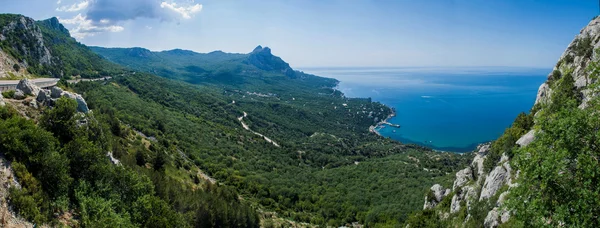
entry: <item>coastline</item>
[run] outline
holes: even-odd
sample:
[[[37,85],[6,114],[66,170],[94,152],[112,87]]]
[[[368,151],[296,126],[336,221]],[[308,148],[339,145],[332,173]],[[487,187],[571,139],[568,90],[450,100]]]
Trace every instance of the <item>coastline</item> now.
[[[388,107],[392,111],[385,119],[380,121],[376,124],[369,127],[369,132],[377,134],[378,136],[385,137],[377,131],[378,128],[383,127],[386,125],[399,128],[400,126],[395,124],[389,123],[388,120],[396,116],[396,112],[395,109],[386,105],[384,106]]]

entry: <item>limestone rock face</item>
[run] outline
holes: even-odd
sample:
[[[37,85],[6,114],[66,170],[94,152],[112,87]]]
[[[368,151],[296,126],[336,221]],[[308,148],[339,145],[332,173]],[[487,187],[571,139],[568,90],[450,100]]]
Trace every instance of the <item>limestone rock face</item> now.
[[[16,89],[19,90],[23,91],[24,94],[27,95],[37,96],[40,90],[40,88],[38,87],[32,82],[27,79],[21,79],[17,85]]]
[[[587,69],[594,56],[594,50],[600,47],[600,17],[597,17],[590,22],[587,26],[582,29],[569,45],[552,71],[559,71],[563,74],[565,73],[565,69],[573,69],[572,76],[574,80],[574,86],[578,89],[583,89],[595,81],[588,77],[590,72]],[[540,86],[536,100],[536,104],[550,101],[551,89],[547,82]],[[550,73],[549,78],[551,78],[552,73]]]
[[[14,51],[15,50],[21,56],[26,56],[37,63],[29,63],[25,61],[19,64],[24,67],[27,67],[32,64],[53,65],[53,57],[49,49],[45,44],[42,32],[40,28],[33,19],[22,16],[17,16],[7,23],[8,24],[0,29],[0,40],[8,43]],[[11,36],[14,39],[29,41],[27,42],[19,42],[15,40],[11,40]],[[33,93],[32,95],[37,95],[37,93]]]
[[[498,226],[499,224],[498,219],[500,215],[499,214],[497,208],[494,208],[493,210],[489,212],[484,221],[484,227],[489,228],[494,228]]]
[[[549,95],[550,97],[551,90],[548,84],[546,83],[544,83],[539,87],[536,99],[535,104],[542,103],[546,103],[550,99]]]
[[[426,196],[425,198],[424,209],[434,208],[437,204],[441,202],[443,198],[451,193],[450,189],[444,189],[441,185],[437,184],[435,184],[430,188],[430,192],[431,192],[433,197],[430,199]]]
[[[5,102],[3,97],[4,96],[0,95],[0,107],[1,107],[5,106]]]
[[[535,130],[530,130],[529,132],[524,135],[518,140],[517,140],[516,144],[521,145],[519,146],[524,147],[530,144],[535,138]]]
[[[489,151],[491,147],[491,143],[487,143],[479,146],[478,147],[476,155],[471,164],[471,166],[475,173],[477,177],[477,183],[480,183],[484,174],[484,163],[486,156]]]
[[[464,186],[467,183],[472,180],[473,180],[473,173],[471,167],[468,167],[456,173],[456,178],[453,185],[453,191],[455,191],[459,188]]]
[[[490,198],[492,196],[505,184],[508,173],[503,166],[498,166],[488,175],[487,175],[486,179],[481,191],[480,197],[479,201]]]

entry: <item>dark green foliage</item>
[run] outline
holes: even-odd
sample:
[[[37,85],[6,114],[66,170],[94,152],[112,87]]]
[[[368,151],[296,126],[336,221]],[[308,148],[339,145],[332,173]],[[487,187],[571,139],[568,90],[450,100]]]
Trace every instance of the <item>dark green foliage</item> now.
[[[15,90],[10,90],[2,92],[2,96],[5,98],[13,98],[15,93]]]
[[[165,154],[162,152],[158,152],[156,157],[154,160],[153,167],[156,171],[160,171],[164,170],[164,168],[166,161]]]
[[[570,54],[567,54],[564,58],[563,62],[564,60],[564,62],[569,64],[574,62],[574,56]]]
[[[554,70],[550,76],[547,81],[548,84],[552,87],[555,82],[559,80],[562,76],[562,74],[560,70]]]
[[[591,36],[587,35],[583,37],[578,39],[575,46],[575,50],[574,50],[576,55],[582,57],[586,59],[588,59],[592,57],[594,48],[593,48]]]
[[[75,124],[74,117],[77,110],[77,102],[73,99],[69,99],[64,97],[56,100],[55,108],[47,110],[45,114],[40,120],[40,125],[49,131],[54,133],[54,135],[58,137],[62,143],[66,143],[72,140],[74,136],[75,132]]]
[[[19,70],[20,72],[20,66],[18,64],[14,64],[13,67],[14,70],[18,72]]]
[[[144,153],[140,150],[138,150],[135,155],[136,160],[136,164],[139,166],[144,166],[146,163],[146,161]]]
[[[599,154],[600,136],[597,130],[600,126],[598,120],[598,105],[582,110],[574,106],[566,105],[564,106],[557,106],[555,112],[548,112],[539,118],[538,123],[541,129],[534,142],[527,147],[519,150],[516,157],[518,167],[521,171],[519,181],[521,185],[512,191],[516,194],[515,200],[510,201],[511,207],[516,209],[515,219],[527,227],[533,227],[547,225],[551,226],[596,227],[600,225],[600,220],[597,215],[600,211],[600,190],[600,165],[598,160]]]
[[[560,109],[565,108],[575,107],[581,100],[574,84],[574,80],[571,73],[567,73],[560,80],[555,83],[552,89],[551,101],[548,107],[548,112],[555,112]]]

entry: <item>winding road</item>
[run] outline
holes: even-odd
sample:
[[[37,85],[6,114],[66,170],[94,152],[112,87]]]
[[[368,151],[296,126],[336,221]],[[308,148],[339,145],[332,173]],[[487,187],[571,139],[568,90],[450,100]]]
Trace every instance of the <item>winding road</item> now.
[[[268,142],[271,143],[277,147],[280,147],[280,145],[276,143],[276,142],[265,136],[261,134],[250,129],[248,125],[243,122],[243,118],[247,117],[248,116],[246,112],[243,112],[244,115],[238,118],[238,119],[242,125],[243,128],[253,133],[254,134],[259,136],[263,138]]]

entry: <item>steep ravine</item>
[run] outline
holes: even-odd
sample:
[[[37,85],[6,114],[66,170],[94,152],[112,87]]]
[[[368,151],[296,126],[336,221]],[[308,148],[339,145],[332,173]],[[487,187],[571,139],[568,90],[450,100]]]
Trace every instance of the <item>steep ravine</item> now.
[[[560,87],[556,84],[568,81],[572,88],[567,85],[567,91],[572,92],[578,109],[583,110],[588,109],[589,103],[598,93],[594,92],[595,84],[599,69],[594,51],[600,47],[600,18],[594,18],[575,38],[568,46],[546,81],[539,88],[534,107],[528,115],[520,115],[509,129],[500,138],[493,142],[480,145],[475,152],[475,157],[470,166],[456,173],[456,177],[453,186],[442,186],[438,184],[431,187],[425,198],[424,210],[414,215],[412,219],[408,221],[406,227],[431,226],[430,220],[439,225],[453,227],[497,227],[501,226],[512,227],[511,218],[517,211],[505,202],[511,197],[511,191],[521,184],[528,185],[526,181],[519,181],[520,172],[513,156],[514,151],[525,151],[530,144],[536,140],[536,134],[541,131],[539,116],[569,104],[558,102],[563,100],[553,96],[565,96],[555,91]],[[554,222],[551,214],[541,218],[550,226],[556,223]],[[563,221],[558,221],[557,224],[568,224]],[[572,75],[572,80],[565,79]]]

